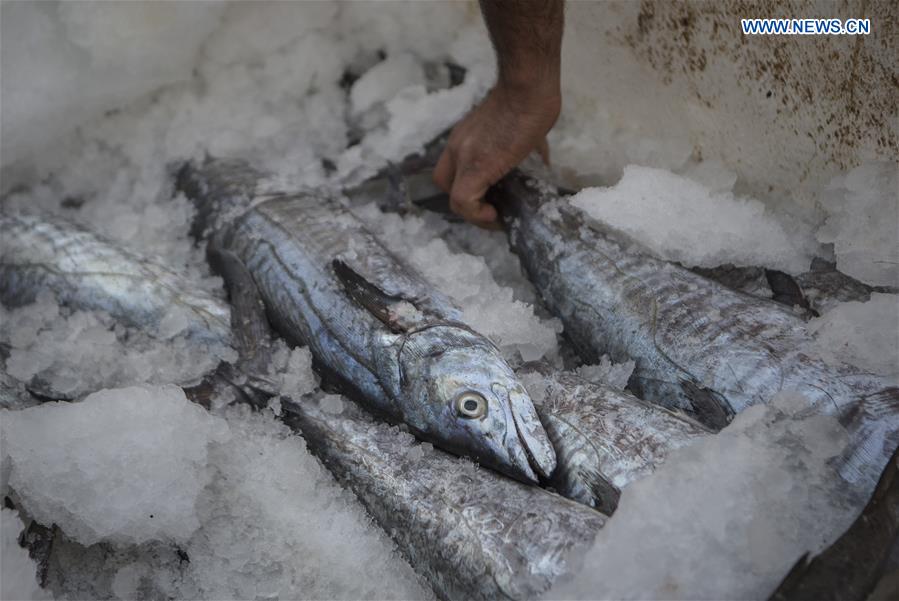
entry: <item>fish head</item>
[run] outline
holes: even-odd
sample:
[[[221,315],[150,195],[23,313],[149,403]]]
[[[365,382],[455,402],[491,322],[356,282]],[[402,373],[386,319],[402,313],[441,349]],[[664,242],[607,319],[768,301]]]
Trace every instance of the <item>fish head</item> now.
[[[476,333],[455,326],[434,326],[408,336],[400,352],[403,396],[407,401],[406,421],[424,438],[431,440],[437,446],[457,454],[470,457],[481,464],[523,481],[536,482],[551,475],[556,465],[555,452],[526,390],[494,345]]]

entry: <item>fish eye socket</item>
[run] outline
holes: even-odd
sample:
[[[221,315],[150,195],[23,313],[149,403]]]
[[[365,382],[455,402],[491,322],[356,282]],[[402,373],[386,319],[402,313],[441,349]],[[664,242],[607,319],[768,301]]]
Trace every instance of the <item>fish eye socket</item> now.
[[[480,394],[473,392],[467,392],[460,395],[456,401],[456,408],[459,415],[464,418],[473,419],[484,417],[487,412],[487,403],[485,398]]]

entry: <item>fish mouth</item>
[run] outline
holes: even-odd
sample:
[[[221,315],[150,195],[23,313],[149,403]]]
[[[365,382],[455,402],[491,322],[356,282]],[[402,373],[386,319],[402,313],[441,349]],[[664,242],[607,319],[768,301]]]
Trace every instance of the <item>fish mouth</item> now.
[[[556,466],[556,460],[555,451],[531,402],[527,395],[514,392],[508,395],[509,405],[516,436],[513,440],[518,444],[508,445],[516,448],[508,448],[510,457],[517,468],[530,480],[536,483],[542,478],[547,479],[551,476]]]
[[[514,413],[513,414],[513,420],[518,438],[522,445],[531,473],[530,476],[538,483],[538,476],[545,479],[549,478],[555,467],[555,460],[554,456],[551,466],[548,468],[546,463],[537,459],[533,452],[527,443]]]

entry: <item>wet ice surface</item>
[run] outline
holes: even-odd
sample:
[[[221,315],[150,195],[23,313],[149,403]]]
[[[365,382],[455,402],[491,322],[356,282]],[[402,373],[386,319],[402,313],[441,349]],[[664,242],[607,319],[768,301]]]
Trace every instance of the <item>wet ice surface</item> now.
[[[364,4],[276,3],[264,6],[154,5],[142,16],[84,5],[4,4],[4,79],[22,84],[4,87],[3,131],[28,143],[4,143],[4,207],[59,211],[138,252],[153,253],[206,290],[222,295],[221,285],[188,235],[193,209],[184,197],[172,198],[169,163],[210,155],[243,157],[276,172],[279,185],[313,187],[362,178],[425,143],[474,104],[492,79],[493,55],[481,25],[451,3],[412,3],[399,10]],[[161,342],[115,324],[98,312],[69,312],[43,299],[33,306],[0,313],[0,343],[10,348],[4,369],[19,382],[39,377],[77,397],[112,388],[72,406],[47,405],[2,421],[31,425],[34,436],[3,436],[3,493],[18,498],[24,514],[67,525],[48,579],[54,595],[75,598],[297,598],[421,598],[429,595],[357,503],[274,417],[280,407],[254,414],[216,398],[213,415],[202,418],[169,388],[121,388],[134,385],[179,383],[203,374],[218,361],[173,339]],[[721,434],[675,454],[655,475],[628,487],[579,579],[549,596],[660,598],[766,597],[799,554],[819,547],[842,530],[851,509],[826,462],[843,440],[833,420],[792,416],[788,398],[770,407],[752,407]],[[695,265],[752,264],[804,272],[817,242],[832,243],[838,268],[870,284],[895,285],[895,168],[865,165],[835,180],[823,206],[822,224],[796,224],[732,193],[736,177],[711,161],[679,173],[634,166],[611,188],[583,191],[581,201],[661,255]],[[513,362],[543,359],[559,366],[558,325],[535,302],[535,292],[506,248],[503,235],[446,223],[437,215],[382,215],[371,206],[357,208],[390,247],[456,299],[468,319],[496,342]],[[871,370],[888,369],[895,342],[887,326],[896,297],[875,295],[870,302],[841,304],[812,323],[822,347]],[[624,157],[603,144],[606,157],[577,150],[598,146],[576,131],[585,117],[572,112],[552,138],[574,168],[594,173]],[[3,509],[3,599],[27,596],[33,571],[11,542],[21,522]],[[283,392],[298,396],[317,386],[308,351],[281,346],[270,374]],[[149,484],[168,476],[172,505],[160,523],[137,519],[161,490],[135,489],[137,473]],[[31,13],[39,28],[18,27],[39,40],[8,55],[9,7]],[[573,366],[582,376],[622,387],[632,366]],[[673,142],[640,153],[655,166],[683,165],[682,146]],[[439,66],[450,60],[469,69],[464,85],[443,91]],[[163,44],[141,24],[167,13],[177,25]],[[150,411],[123,390],[143,390],[161,402]],[[105,485],[131,501],[105,506],[97,491]],[[333,394],[320,400],[325,412],[342,412],[342,398]],[[60,501],[47,483],[58,472],[69,496]],[[541,393],[541,376],[531,373],[525,382],[535,398]],[[194,479],[157,471],[160,465],[179,466]],[[362,76],[346,92],[339,84],[345,73]],[[142,450],[129,442],[168,441]],[[99,538],[107,541],[84,548],[77,542]],[[7,597],[9,582],[24,587]],[[40,141],[53,143],[28,157]],[[64,100],[69,111],[49,105]]]

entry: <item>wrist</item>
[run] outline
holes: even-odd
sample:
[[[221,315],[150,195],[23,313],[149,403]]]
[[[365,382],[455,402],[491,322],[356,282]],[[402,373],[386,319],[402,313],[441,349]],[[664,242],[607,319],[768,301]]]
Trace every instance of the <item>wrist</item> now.
[[[555,95],[561,97],[560,73],[558,68],[537,66],[536,68],[524,69],[500,69],[496,85],[518,95],[538,94],[546,96]]]
[[[558,76],[535,76],[499,77],[492,93],[499,96],[504,104],[512,106],[517,110],[527,113],[537,112],[552,118],[553,123],[561,111],[562,98],[560,83]]]

